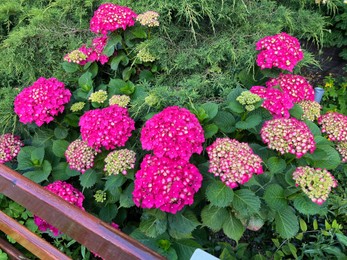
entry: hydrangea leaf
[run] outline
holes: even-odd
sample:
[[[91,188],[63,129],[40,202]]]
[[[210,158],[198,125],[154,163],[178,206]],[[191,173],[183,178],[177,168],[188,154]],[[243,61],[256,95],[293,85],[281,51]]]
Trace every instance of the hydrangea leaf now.
[[[19,152],[17,157],[18,163],[16,170],[26,170],[30,169],[34,167],[33,163],[31,160],[31,153],[34,148],[35,150],[35,147],[31,146],[25,146],[27,147],[22,147]]]
[[[160,219],[155,216],[156,215],[143,214],[142,217],[139,228],[140,228],[141,232],[143,232],[146,236],[154,238],[164,233],[167,229],[167,219]]]
[[[121,35],[117,34],[110,34],[110,36],[108,38],[107,43],[103,51],[103,55],[104,54],[109,57],[113,55],[115,50],[118,47],[116,46],[122,42],[122,38]]]
[[[262,118],[261,114],[253,114],[249,116],[248,116],[245,121],[238,121],[235,126],[239,129],[250,129],[255,127],[261,123],[262,122]]]
[[[105,189],[109,191],[113,190],[112,189],[120,187],[126,180],[126,179],[122,174],[118,174],[116,175],[112,175],[108,176],[105,185]]]
[[[237,219],[231,211],[229,211],[227,220],[224,222],[223,226],[223,230],[225,234],[226,235],[230,238],[238,242],[242,236],[245,230],[245,227],[244,227],[239,219]]]
[[[237,113],[239,114],[244,112],[245,110],[243,106],[237,101],[236,100],[232,100],[227,103],[227,108],[233,112]]]
[[[226,208],[222,208],[214,206],[207,205],[201,212],[201,216],[203,224],[215,232],[219,231],[223,226],[224,222],[227,220],[228,216],[228,212]]]
[[[178,259],[190,259],[194,252],[197,248],[201,248],[201,245],[194,241],[195,240],[186,239],[183,239],[179,240],[175,240],[173,244],[173,246],[175,249],[177,253],[178,257]]]
[[[71,176],[67,174],[66,168],[69,167],[67,163],[65,162],[61,162],[59,163],[53,167],[52,171],[52,175],[54,180],[60,180],[64,181],[70,178]]]
[[[234,198],[232,202],[232,205],[237,212],[242,216],[248,217],[255,213],[259,212],[261,203],[259,197],[254,194],[251,190],[245,189],[241,189],[234,192]]]
[[[48,180],[48,178],[51,172],[52,168],[52,167],[49,161],[45,160],[44,160],[40,168],[33,170],[35,171],[30,171],[23,174],[24,176],[37,183],[39,183],[43,181]]]
[[[65,139],[68,135],[68,131],[69,131],[68,129],[64,127],[59,126],[55,128],[54,131],[54,136],[58,139]]]
[[[135,205],[132,198],[132,193],[134,189],[134,185],[132,182],[123,192],[120,196],[120,207],[129,208]]]
[[[116,56],[112,58],[111,63],[111,69],[116,71],[117,69],[118,71],[118,67],[121,62],[125,67],[128,64],[129,60],[129,59],[125,54],[123,51],[120,51]]]
[[[54,154],[58,157],[63,158],[65,158],[65,152],[67,149],[70,143],[65,140],[54,140],[52,150]]]
[[[322,134],[320,129],[314,122],[307,120],[304,121],[305,123],[309,128],[311,132],[315,137],[317,136],[321,136],[321,134]]]
[[[43,147],[39,147],[32,149],[31,154],[31,160],[35,166],[40,166],[42,163],[45,155],[45,151]]]
[[[92,188],[90,187],[94,186],[98,179],[98,176],[95,170],[89,169],[83,174],[82,175],[81,174],[79,178],[81,186],[84,188]]]
[[[106,222],[112,222],[112,221],[116,216],[118,212],[118,208],[117,208],[116,204],[108,204],[104,206],[103,206],[100,211],[99,214],[100,219],[101,219]]]
[[[210,102],[203,104],[200,106],[204,109],[208,116],[208,119],[211,120],[217,115],[218,111],[218,104]]]
[[[214,181],[214,182],[207,186],[206,192],[206,196],[209,201],[210,201],[212,205],[219,207],[225,207],[229,206],[233,199],[234,195],[234,194],[233,190],[220,181]]]
[[[314,215],[318,214],[322,215],[326,213],[327,213],[327,208],[324,204],[320,206],[313,202],[305,195],[302,196],[300,196],[294,199],[294,205],[295,209],[299,211],[301,213],[307,215]]]
[[[303,112],[303,111],[300,105],[296,104],[295,104],[292,109],[289,110],[289,112],[291,116],[300,120],[302,118]]]
[[[339,153],[332,147],[328,145],[317,145],[317,150],[321,150],[325,152],[326,154],[327,155],[323,158],[319,160],[314,160],[313,165],[313,167],[318,168],[324,168],[328,170],[332,170],[334,169],[341,164],[341,161]]]
[[[272,157],[267,160],[267,165],[271,173],[281,173],[285,170],[287,165],[286,164],[285,160],[282,159],[278,157]]]
[[[80,66],[77,64],[72,62],[68,62],[64,61],[62,64],[63,69],[67,72],[69,73],[73,73],[77,71],[78,71]]]
[[[81,76],[78,80],[79,85],[84,91],[88,93],[91,89],[93,86],[92,73],[88,72],[83,73]]]
[[[208,139],[214,136],[218,131],[218,126],[214,124],[210,124],[205,126],[204,127],[204,133],[205,139]]]
[[[181,237],[188,237],[192,234],[191,233],[200,223],[195,215],[192,211],[188,210],[187,210],[182,213],[172,214],[171,213],[168,217],[169,229],[170,236],[172,234],[174,238],[178,239]]]
[[[275,210],[280,210],[288,205],[284,195],[284,190],[280,185],[276,184],[271,184],[267,186],[263,197],[265,201],[269,206],[271,208]]]
[[[213,120],[213,121],[218,127],[222,132],[227,133],[232,133],[235,129],[234,124],[235,126],[235,120],[234,116],[230,113],[225,111],[219,111]]]
[[[275,216],[275,220],[276,230],[282,238],[287,239],[293,237],[297,234],[299,230],[299,226],[298,219],[294,212],[292,208],[288,206],[276,212]]]

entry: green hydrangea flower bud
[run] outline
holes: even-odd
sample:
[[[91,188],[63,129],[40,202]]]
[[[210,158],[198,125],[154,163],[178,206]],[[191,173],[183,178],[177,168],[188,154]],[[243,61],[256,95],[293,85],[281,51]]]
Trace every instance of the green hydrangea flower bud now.
[[[255,108],[254,104],[262,100],[261,99],[257,94],[254,94],[249,91],[243,91],[236,99],[240,104],[244,105],[246,110],[249,111],[253,111]]]
[[[95,201],[101,203],[103,203],[106,199],[106,192],[101,190],[97,190],[95,194],[94,195]]]
[[[96,92],[95,92],[90,95],[89,100],[92,102],[99,103],[103,103],[107,100],[108,96],[107,92],[104,90],[100,90]]]
[[[71,107],[70,109],[72,112],[76,112],[81,111],[84,107],[85,103],[83,102],[76,102],[78,103],[74,103]]]

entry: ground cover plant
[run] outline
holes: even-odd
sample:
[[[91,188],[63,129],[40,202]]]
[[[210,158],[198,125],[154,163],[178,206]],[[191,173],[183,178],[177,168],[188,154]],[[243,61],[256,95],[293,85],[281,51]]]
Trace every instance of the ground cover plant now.
[[[107,3],[98,7],[90,20],[89,26],[91,38],[63,55],[61,78],[51,77],[39,77],[28,86],[15,92],[2,88],[7,119],[0,140],[0,161],[70,202],[111,224],[170,259],[189,259],[196,248],[201,248],[222,259],[315,258],[333,257],[344,259],[347,244],[345,187],[347,151],[346,112],[327,109],[329,100],[325,99],[321,105],[315,98],[314,88],[300,73],[299,68],[311,60],[310,53],[304,52],[297,38],[283,31],[284,27],[272,28],[272,33],[262,35],[254,34],[249,40],[254,42],[246,68],[238,70],[236,78],[218,78],[219,72],[231,70],[231,58],[206,63],[196,60],[182,49],[180,65],[160,60],[154,45],[163,40],[155,36],[161,29],[161,19],[167,19],[164,6],[158,6],[158,10],[137,13],[129,6]],[[34,216],[2,196],[1,203],[9,208],[8,213],[41,234],[74,258],[88,259],[95,256],[66,236],[44,220]],[[198,45],[200,37],[198,24],[193,18],[189,33],[191,41]],[[199,80],[200,66],[211,69],[205,83]],[[253,11],[235,2],[227,8],[244,8],[245,15]],[[196,5],[184,2],[194,18]],[[173,73],[178,79],[168,84],[166,76]],[[203,9],[209,18],[209,4],[204,2]],[[263,8],[274,7],[274,2],[265,1]],[[213,19],[201,21],[213,24]]]

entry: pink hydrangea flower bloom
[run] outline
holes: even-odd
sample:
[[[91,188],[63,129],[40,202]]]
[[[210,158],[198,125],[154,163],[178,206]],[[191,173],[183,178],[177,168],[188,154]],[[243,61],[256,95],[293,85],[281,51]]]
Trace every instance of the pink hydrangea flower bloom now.
[[[305,123],[294,118],[279,118],[266,121],[262,127],[260,134],[263,141],[271,149],[278,150],[281,154],[290,153],[296,155],[297,159],[301,157],[308,152],[313,153],[316,147],[313,135],[308,127]]]
[[[299,61],[303,59],[303,53],[301,49],[299,41],[294,37],[293,37],[283,32],[273,36],[267,36],[263,38],[256,43],[256,50],[259,50],[260,52],[257,57],[256,63],[261,69],[272,68],[276,67],[285,70],[292,71],[295,66]]]
[[[304,193],[315,203],[319,205],[323,204],[327,200],[328,196],[331,191],[331,189],[337,187],[337,182],[332,174],[325,169],[316,168],[317,169],[306,166],[304,167],[299,167],[295,170],[293,174],[293,178],[296,182],[296,186],[300,186]]]
[[[289,111],[294,105],[291,98],[290,97],[286,92],[279,90],[281,89],[273,88],[271,87],[267,88],[260,86],[253,86],[250,90],[251,93],[256,94],[265,100],[262,104],[262,108],[263,107],[266,109],[272,114],[274,118],[281,118],[279,117],[289,118],[290,116]]]
[[[138,207],[147,208],[157,208],[163,211],[174,214],[181,210],[186,205],[192,205],[194,201],[194,194],[200,189],[202,182],[202,176],[194,165],[185,160],[179,158],[175,159],[171,159],[166,157],[159,157],[152,155],[146,155],[141,164],[141,169],[135,174],[135,188],[133,192],[133,201]]]
[[[43,125],[42,124],[51,122],[55,116],[64,111],[64,105],[70,101],[71,93],[68,89],[65,88],[64,83],[60,82],[56,78],[52,78],[48,79],[42,77],[37,80],[33,85],[26,88],[20,93],[16,97],[14,101],[14,111],[19,117],[20,122],[25,124],[35,122],[39,126]]]
[[[20,141],[20,137],[9,133],[6,134],[0,136],[0,164],[3,164],[12,160],[17,156],[20,151],[21,147],[25,145]]]
[[[137,14],[128,7],[121,6],[110,3],[105,3],[100,5],[98,9],[94,12],[94,16],[92,18],[90,22],[90,30],[96,34],[100,33],[105,35],[109,32],[111,32],[121,28],[125,31],[127,27],[130,27],[134,25]]]
[[[336,149],[340,154],[342,158],[342,162],[347,162],[347,141],[345,142],[340,142],[336,145]]]
[[[213,173],[215,176],[219,176],[222,181],[229,187],[232,189],[237,187],[239,184],[243,184],[249,181],[254,173],[259,174],[263,173],[263,169],[261,164],[262,160],[259,156],[254,154],[252,150],[247,143],[241,143],[234,139],[226,138],[217,138],[213,144],[206,148],[209,158],[209,172]]]
[[[69,53],[64,56],[64,60],[71,63],[72,62],[80,65],[84,65],[91,60],[88,59],[93,52],[93,49],[91,48],[87,48],[86,45],[84,45],[80,47],[80,48]]]
[[[322,132],[327,134],[329,139],[332,141],[341,142],[346,142],[347,140],[347,116],[344,115],[337,112],[330,112],[323,115],[318,118],[318,123],[319,125],[320,123]]]
[[[314,101],[314,90],[313,88],[308,82],[305,78],[299,75],[285,74],[281,74],[278,78],[274,78],[265,83],[268,88],[278,86],[282,89],[282,91],[288,94],[294,103],[297,103],[305,100]]]
[[[70,144],[65,152],[65,156],[70,168],[78,171],[82,173],[83,174],[88,169],[93,167],[96,153],[93,148],[89,147],[86,142],[83,141],[78,139],[74,141]]]
[[[74,205],[81,209],[81,210],[85,210],[82,204],[85,197],[84,196],[79,190],[75,188],[70,184],[63,181],[56,181],[52,183],[44,187],[44,188],[53,193],[57,195],[69,203]],[[38,227],[40,231],[46,231],[47,229],[51,231],[54,235],[54,236],[58,236],[61,232],[55,227],[51,225],[41,218],[37,216],[34,216],[34,221],[35,223]]]
[[[107,150],[111,150],[125,145],[126,142],[131,135],[131,133],[135,128],[135,124],[134,120],[129,117],[128,110],[124,108],[117,105],[113,105],[102,109],[96,109],[88,111],[81,116],[79,123],[82,139],[87,142],[90,147],[94,148],[97,152],[101,151],[100,148],[103,147]]]
[[[298,103],[299,104],[303,111],[302,120],[306,119],[312,121],[313,121],[319,118],[320,116],[321,105],[318,102],[314,101],[305,100]]]
[[[200,153],[203,149],[202,144],[204,141],[204,131],[195,115],[188,110],[177,106],[171,106],[173,107],[168,107],[147,121],[141,131],[141,135],[140,139],[144,150],[153,150],[154,154],[159,157],[180,158],[187,160],[190,158],[193,153]]]

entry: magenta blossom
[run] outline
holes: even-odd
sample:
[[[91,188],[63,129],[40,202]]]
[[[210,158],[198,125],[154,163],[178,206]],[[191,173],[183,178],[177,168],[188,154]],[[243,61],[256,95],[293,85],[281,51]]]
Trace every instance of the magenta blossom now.
[[[104,35],[108,33],[116,30],[121,28],[125,31],[127,27],[130,27],[134,25],[137,14],[128,7],[121,6],[110,3],[105,3],[100,5],[98,9],[94,12],[94,16],[92,18],[90,22],[90,30],[96,34],[100,33]]]
[[[288,94],[294,103],[297,103],[306,100],[313,101],[314,99],[314,90],[313,88],[308,82],[305,78],[299,75],[285,74],[281,74],[278,78],[274,78],[265,83],[268,88],[278,86],[284,92]]]
[[[259,174],[263,173],[262,164],[261,166],[262,161],[260,157],[254,154],[252,150],[247,143],[241,143],[234,139],[226,138],[217,138],[213,144],[206,148],[209,158],[209,172],[213,173],[215,176],[219,176],[222,181],[229,187],[232,189],[237,187],[239,184],[243,184],[249,181],[254,173]]]
[[[163,157],[160,158],[153,155],[146,155],[141,164],[141,169],[135,174],[135,188],[133,192],[133,201],[138,207],[147,208],[157,208],[163,211],[174,214],[181,210],[186,205],[192,205],[194,201],[194,194],[200,189],[202,182],[202,176],[194,165],[180,158],[174,159]]]
[[[21,147],[25,145],[21,142],[20,137],[9,133],[6,134],[0,136],[0,164],[4,164],[4,163],[12,160],[17,156],[20,151]]]
[[[294,37],[293,37],[283,32],[273,36],[267,36],[263,38],[256,43],[256,50],[259,50],[260,52],[257,57],[256,61],[258,66],[262,69],[270,68],[270,69],[275,67],[281,69],[285,70],[292,71],[295,66],[299,61],[303,59],[303,53],[301,49],[299,41]]]
[[[68,164],[70,168],[78,171],[82,173],[83,174],[88,169],[93,167],[96,154],[97,154],[94,149],[88,146],[86,142],[81,140],[77,139],[70,144],[65,152],[65,156]]]
[[[57,195],[69,203],[74,205],[81,209],[81,210],[85,210],[82,204],[84,199],[84,195],[77,189],[72,186],[71,184],[61,181],[56,181],[44,187],[47,190]],[[35,223],[38,227],[40,231],[46,231],[47,229],[51,231],[54,235],[54,236],[58,236],[61,232],[55,227],[51,225],[41,218],[37,216],[34,216],[34,221]]]
[[[262,104],[262,108],[263,107],[266,109],[272,114],[274,118],[282,118],[280,117],[289,118],[290,116],[289,111],[294,105],[290,97],[287,93],[280,90],[281,89],[273,88],[271,87],[267,88],[260,86],[253,86],[250,90],[251,93],[256,94],[265,100]]]
[[[19,117],[20,122],[25,124],[35,122],[39,126],[52,121],[57,114],[64,112],[64,105],[70,101],[71,93],[68,89],[65,88],[64,83],[60,82],[56,78],[52,78],[48,79],[41,77],[35,82],[30,86],[22,90],[22,92],[17,95],[14,101],[14,111]]]
[[[94,148],[98,153],[103,146],[106,150],[111,150],[125,145],[126,142],[131,135],[131,133],[135,128],[135,124],[134,120],[129,117],[128,110],[124,108],[117,105],[113,105],[102,109],[96,109],[88,111],[81,116],[79,124],[82,137],[82,140],[86,141],[90,147]]]
[[[168,107],[147,121],[142,129],[140,138],[143,149],[152,150],[156,156],[161,157],[165,156],[171,158],[181,158],[188,161],[193,153],[201,153],[202,149],[202,144],[204,141],[204,131],[195,115],[188,110],[177,106],[171,106],[173,107]]]
[[[323,115],[318,118],[318,122],[321,126],[321,128],[322,132],[327,134],[329,139],[332,141],[339,142],[347,142],[347,116],[344,115],[337,112],[330,112]]]
[[[316,144],[314,140],[314,137],[309,128],[305,123],[294,118],[279,118],[266,121],[262,127],[260,134],[263,141],[271,149],[278,150],[281,154],[290,153],[296,155],[297,159],[301,157],[308,152],[313,153],[316,147]]]

